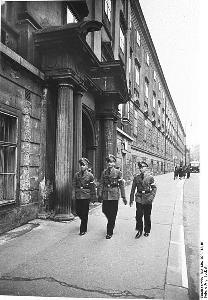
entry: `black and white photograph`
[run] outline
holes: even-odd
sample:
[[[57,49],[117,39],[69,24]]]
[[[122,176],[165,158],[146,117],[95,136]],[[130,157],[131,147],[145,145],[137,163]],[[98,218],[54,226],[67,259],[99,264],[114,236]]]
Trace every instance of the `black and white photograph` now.
[[[208,7],[205,0],[91,0],[51,1],[1,1],[0,88],[0,299],[66,299],[83,298],[191,300],[207,299],[207,275],[208,257],[206,189],[207,163],[206,139],[207,117],[207,75],[206,14]]]

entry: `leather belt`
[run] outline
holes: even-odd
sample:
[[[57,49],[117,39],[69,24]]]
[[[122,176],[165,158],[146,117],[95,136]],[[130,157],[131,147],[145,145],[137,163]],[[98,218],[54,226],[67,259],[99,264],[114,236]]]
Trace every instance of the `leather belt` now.
[[[140,191],[137,193],[142,194],[149,194],[151,192],[149,191]]]
[[[109,185],[104,185],[104,187],[109,187],[113,188],[114,187],[118,187],[118,185],[116,184],[107,184]]]

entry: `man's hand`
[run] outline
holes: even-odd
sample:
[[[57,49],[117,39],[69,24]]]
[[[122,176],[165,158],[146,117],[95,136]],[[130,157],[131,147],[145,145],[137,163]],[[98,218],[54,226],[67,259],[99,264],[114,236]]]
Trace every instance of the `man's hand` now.
[[[103,199],[102,201],[102,197],[98,196],[98,202],[101,203],[102,203]]]
[[[123,202],[125,206],[127,203],[127,202],[126,198],[123,198]]]
[[[134,202],[129,202],[129,206],[132,207],[133,203]]]

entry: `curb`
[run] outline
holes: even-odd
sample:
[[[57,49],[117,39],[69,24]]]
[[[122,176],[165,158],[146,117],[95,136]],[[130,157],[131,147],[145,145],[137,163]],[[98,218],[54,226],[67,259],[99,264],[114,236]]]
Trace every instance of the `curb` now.
[[[188,291],[188,281],[186,260],[185,247],[184,235],[183,216],[183,198],[184,180],[179,182],[180,185],[182,182],[182,190],[180,196],[176,199],[174,207],[173,220],[171,228],[171,232],[170,239],[168,259],[166,278],[165,287],[165,299],[170,300],[176,300],[174,299],[183,300],[189,300]]]

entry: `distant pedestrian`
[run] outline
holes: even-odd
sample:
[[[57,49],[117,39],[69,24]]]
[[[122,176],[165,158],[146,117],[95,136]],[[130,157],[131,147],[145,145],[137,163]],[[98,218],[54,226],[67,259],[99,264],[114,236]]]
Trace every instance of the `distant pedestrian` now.
[[[115,156],[114,156],[110,154],[106,159],[107,165],[108,163],[107,169],[104,170],[102,174],[100,184],[98,190],[99,199],[100,197],[102,200],[102,211],[105,215],[108,221],[107,224],[107,230],[106,239],[110,239],[113,235],[118,208],[118,203],[120,195],[120,191],[121,192],[121,196],[125,205],[127,204],[127,202],[125,194],[124,182],[122,176],[122,174],[120,170],[115,168],[116,159]]]
[[[186,165],[185,165],[182,167],[183,171],[183,177],[185,180],[186,174]]]
[[[190,177],[190,164],[189,164],[186,169],[187,179],[191,178]]]
[[[75,174],[74,181],[74,192],[75,200],[76,212],[79,217],[81,221],[80,228],[80,233],[78,234],[82,235],[86,234],[88,221],[89,205],[90,201],[94,202],[96,198],[96,192],[94,180],[94,177],[92,173],[88,171],[88,166],[89,162],[87,158],[83,158],[79,159],[80,171]]]
[[[152,174],[148,171],[148,164],[145,162],[139,162],[138,165],[140,170],[140,174],[136,175],[133,180],[130,196],[130,207],[131,207],[134,201],[134,193],[135,195],[136,207],[136,230],[138,231],[135,237],[136,238],[140,238],[142,234],[144,228],[144,236],[148,237],[151,230],[151,217],[152,203],[155,197],[157,188],[154,182],[154,178]],[[143,224],[143,216],[144,218],[144,227]],[[135,192],[136,187],[137,189],[136,195]]]
[[[183,175],[183,166],[181,165],[180,164],[178,172],[179,174],[179,179],[182,179]]]
[[[174,180],[178,178],[179,173],[179,169],[177,165],[176,165],[174,169]]]

